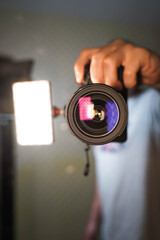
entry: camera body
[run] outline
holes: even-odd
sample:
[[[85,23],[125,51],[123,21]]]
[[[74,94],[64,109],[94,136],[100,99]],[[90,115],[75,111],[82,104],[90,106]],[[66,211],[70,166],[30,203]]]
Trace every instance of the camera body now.
[[[71,133],[83,142],[92,145],[102,145],[114,141],[118,142],[122,142],[126,141],[127,137],[127,122],[128,118],[127,99],[127,91],[124,87],[121,92],[117,92],[116,90],[111,87],[104,84],[94,83],[94,85],[91,81],[89,73],[89,65],[87,65],[85,71],[84,81],[82,86],[72,95],[65,108],[65,118]],[[118,72],[119,77],[122,81],[123,68],[120,68]]]

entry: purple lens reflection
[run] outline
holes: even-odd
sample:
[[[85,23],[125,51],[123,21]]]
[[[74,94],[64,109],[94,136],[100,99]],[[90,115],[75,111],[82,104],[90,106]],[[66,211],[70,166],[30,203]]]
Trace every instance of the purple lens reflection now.
[[[116,104],[114,104],[116,103],[112,101],[108,101],[105,106],[106,107],[107,125],[107,129],[109,133],[116,125],[118,120],[119,114],[118,108]]]

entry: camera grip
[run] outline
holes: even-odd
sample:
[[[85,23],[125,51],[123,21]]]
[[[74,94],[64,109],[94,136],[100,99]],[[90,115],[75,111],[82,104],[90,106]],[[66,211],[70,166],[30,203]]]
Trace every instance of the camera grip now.
[[[84,78],[82,84],[82,86],[84,86],[88,84],[92,84],[92,82],[90,76],[90,60],[85,66],[84,74]]]

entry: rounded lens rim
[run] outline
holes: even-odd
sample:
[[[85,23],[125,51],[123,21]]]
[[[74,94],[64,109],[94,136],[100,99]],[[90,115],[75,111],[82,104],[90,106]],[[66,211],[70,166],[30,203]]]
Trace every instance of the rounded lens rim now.
[[[77,137],[80,140],[85,143],[93,145],[102,145],[110,142],[121,135],[125,129],[127,125],[128,117],[128,112],[127,105],[124,99],[121,94],[111,87],[107,85],[98,83],[93,83],[95,84],[89,84],[79,88],[71,97],[67,104],[65,108],[65,118],[68,125],[69,129],[73,135]],[[118,108],[119,116],[117,123],[113,130],[103,135],[99,136],[93,136],[95,135],[88,136],[82,129],[78,128],[75,119],[76,119],[74,113],[76,104],[77,104],[79,98],[83,97],[83,96],[92,94],[94,93],[100,93],[105,95],[114,101]]]

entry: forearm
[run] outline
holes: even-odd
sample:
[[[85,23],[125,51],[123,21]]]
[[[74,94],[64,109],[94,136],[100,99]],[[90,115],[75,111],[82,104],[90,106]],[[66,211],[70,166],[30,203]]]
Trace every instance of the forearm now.
[[[100,217],[101,213],[101,204],[100,200],[99,191],[96,183],[94,189],[94,193],[91,209],[89,219],[93,221],[98,221]]]
[[[85,230],[84,235],[84,240],[91,240],[95,239],[95,235],[96,236],[99,224],[99,222],[101,211],[101,205],[100,201],[99,192],[97,187],[95,183],[95,185],[94,194],[92,203],[89,217]]]

